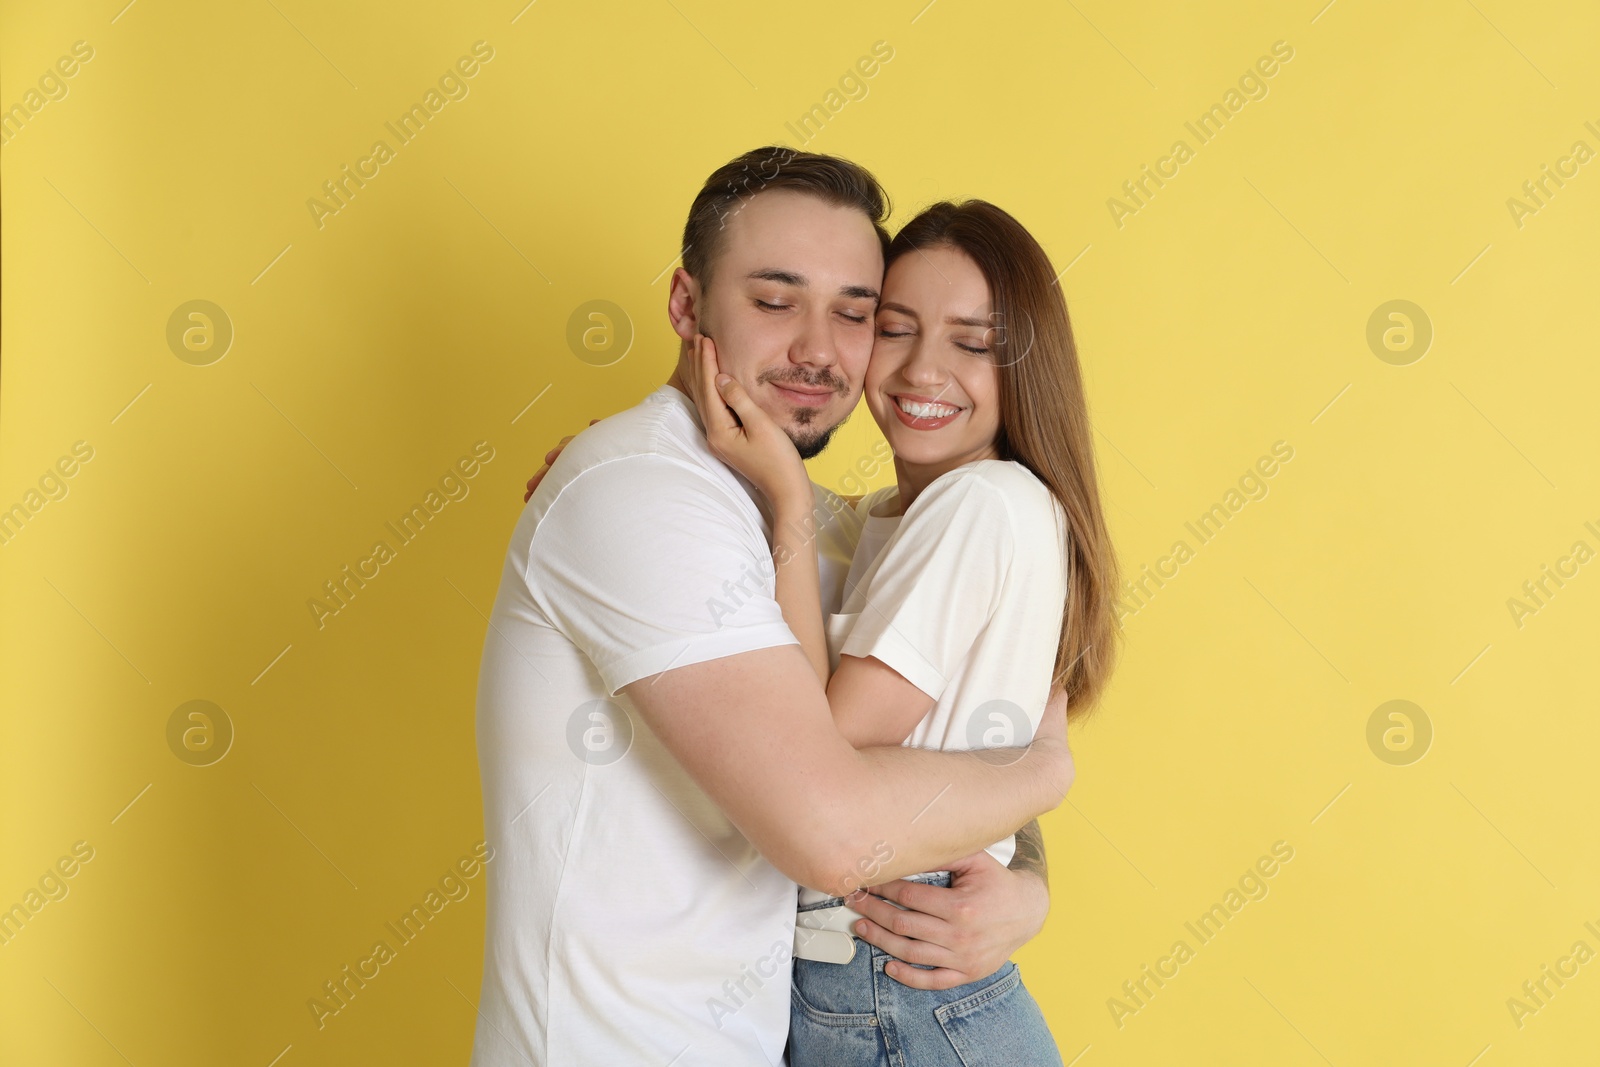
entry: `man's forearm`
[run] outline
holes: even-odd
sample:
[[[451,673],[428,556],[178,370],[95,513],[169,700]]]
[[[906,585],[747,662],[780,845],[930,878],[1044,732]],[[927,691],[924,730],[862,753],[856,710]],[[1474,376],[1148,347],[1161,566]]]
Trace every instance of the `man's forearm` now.
[[[1015,852],[1007,868],[1013,871],[1024,871],[1034,874],[1048,885],[1047,859],[1041,829],[1036,818],[1015,833]]]
[[[940,867],[977,852],[1012,832],[1016,826],[1058,806],[1071,780],[1072,766],[1062,743],[1038,739],[1030,747],[944,752],[897,746],[860,749],[866,780],[858,803],[852,805],[853,819],[846,845],[825,873],[827,884],[814,887],[843,896],[857,888]]]
[[[916,872],[944,868],[1001,840],[1032,818],[1059,805],[1072,781],[1073,767],[1061,724],[1045,722],[1028,748],[944,752],[892,745],[855,749],[834,726],[831,709],[801,648],[785,644],[683,666],[629,684],[621,691],[677,761],[765,858],[795,882],[836,895]]]

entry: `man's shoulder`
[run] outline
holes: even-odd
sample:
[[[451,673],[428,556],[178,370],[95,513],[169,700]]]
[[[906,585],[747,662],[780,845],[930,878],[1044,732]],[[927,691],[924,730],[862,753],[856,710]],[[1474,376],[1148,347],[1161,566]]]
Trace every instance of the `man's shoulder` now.
[[[899,491],[898,484],[892,483],[867,492],[862,495],[855,504],[854,509],[864,520],[877,513],[879,507],[898,496]]]
[[[814,482],[812,486],[815,505],[813,512],[814,524],[821,536],[834,539],[848,556],[853,553],[863,529],[863,516],[842,496]]]
[[[836,515],[842,512],[854,512],[850,502],[840,495],[812,481],[813,495],[819,512],[831,515]]]
[[[729,490],[738,488],[730,473],[711,452],[681,393],[664,385],[633,407],[601,421],[579,433],[557,459],[531,503],[547,510],[559,500],[624,489],[649,492],[652,497],[709,492],[720,498],[731,497]],[[618,507],[629,507],[628,500],[617,499]]]
[[[586,469],[613,460],[652,456],[670,459],[700,459],[709,454],[697,424],[687,408],[687,399],[670,386],[661,386],[632,407],[602,420],[579,433],[562,453],[561,460],[571,456],[578,469]]]

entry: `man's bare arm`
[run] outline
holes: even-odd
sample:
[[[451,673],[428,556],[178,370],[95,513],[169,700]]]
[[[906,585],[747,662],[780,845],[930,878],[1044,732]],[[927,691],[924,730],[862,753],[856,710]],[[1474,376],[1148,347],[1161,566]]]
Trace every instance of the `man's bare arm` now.
[[[955,877],[950,888],[893,880],[852,901],[865,918],[854,931],[865,940],[905,962],[889,962],[885,973],[898,981],[921,989],[946,989],[987,977],[1041,931],[1051,907],[1044,843],[1037,819],[1016,832],[1014,854],[1007,868],[1001,868],[983,851],[950,867]],[[1064,721],[1065,692],[1055,691],[1046,710],[1046,721]]]
[[[1058,805],[1071,782],[1071,761],[1063,738],[1042,734],[1027,748],[945,753],[893,745],[855,750],[837,731],[817,678],[798,645],[781,645],[678,668],[631,684],[622,689],[656,735],[708,795],[768,860],[798,883],[839,895],[875,882],[942,867],[977,852],[1027,820]]]
[[[1036,818],[1016,832],[1014,854],[1007,869],[1017,872],[1028,872],[1036,875],[1048,886],[1047,860],[1041,829]]]

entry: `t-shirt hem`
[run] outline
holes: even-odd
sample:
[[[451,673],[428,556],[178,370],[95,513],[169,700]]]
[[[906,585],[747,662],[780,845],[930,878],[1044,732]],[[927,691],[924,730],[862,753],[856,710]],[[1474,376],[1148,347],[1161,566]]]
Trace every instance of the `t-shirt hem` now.
[[[858,641],[860,620],[857,628],[847,637],[840,650],[842,655],[876,658],[898,673],[932,700],[938,701],[949,681],[908,641],[892,629],[883,631],[875,636]]]
[[[597,668],[611,697],[634,681],[673,669],[760,649],[800,643],[786,624],[773,623],[731,630],[723,630],[676,639],[634,652]]]

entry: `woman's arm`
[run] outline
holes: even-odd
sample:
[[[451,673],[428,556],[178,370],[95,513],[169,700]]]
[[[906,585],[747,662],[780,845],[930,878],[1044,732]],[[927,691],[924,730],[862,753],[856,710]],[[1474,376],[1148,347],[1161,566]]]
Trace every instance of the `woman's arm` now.
[[[829,659],[823,623],[815,527],[816,498],[807,472],[789,436],[755,404],[737,381],[719,370],[713,340],[697,335],[693,372],[684,378],[700,414],[709,446],[720,458],[753,482],[767,499],[772,511],[772,549],[775,571],[775,596],[784,618],[825,689],[829,680]]]
[[[856,748],[901,744],[934,705],[935,701],[893,669],[876,658],[841,655],[839,668],[826,683],[827,693],[835,724],[842,735]]]
[[[807,481],[807,495],[775,505],[772,547],[775,570],[775,596],[786,623],[799,641],[824,690],[830,683],[830,663],[823,620],[816,538],[813,530],[815,502]]]
[[[1018,547],[1005,476],[988,473],[982,464],[945,475],[919,494],[874,562],[867,580],[853,592],[851,610],[862,604],[840,648],[839,665],[829,685],[828,696],[837,729],[856,746],[902,744],[968,663],[999,608]],[[1031,648],[1023,658],[988,663],[991,671],[1008,665],[1025,693],[1030,675],[1044,676],[1050,669],[1042,648]]]

